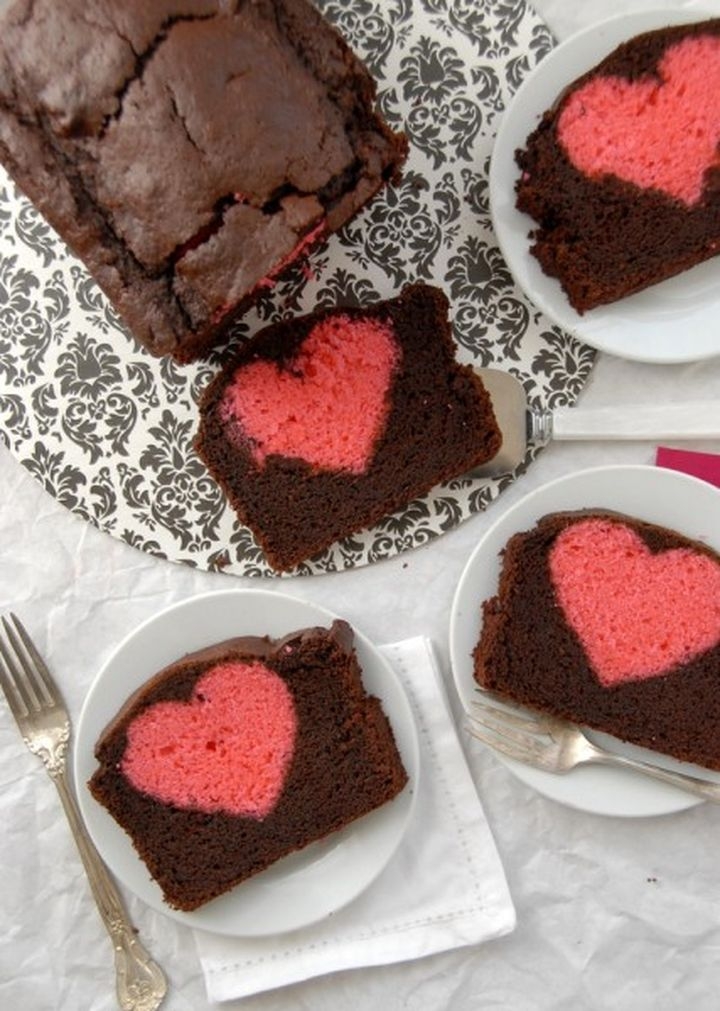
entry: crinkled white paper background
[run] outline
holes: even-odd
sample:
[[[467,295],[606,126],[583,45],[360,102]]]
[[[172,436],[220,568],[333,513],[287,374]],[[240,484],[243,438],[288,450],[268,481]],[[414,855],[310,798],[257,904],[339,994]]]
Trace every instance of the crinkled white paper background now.
[[[639,821],[601,818],[559,807],[523,786],[481,746],[466,742],[473,772],[505,866],[519,921],[514,934],[483,946],[380,969],[341,973],[223,1007],[242,1011],[540,1011],[717,1011],[720,988],[720,877],[716,842],[720,835],[720,808],[704,805],[678,815]],[[164,563],[115,540],[65,510],[0,446],[0,611],[17,610],[35,635],[58,676],[75,718],[93,675],[119,641],[147,615],[194,593],[232,585],[254,587],[252,578],[223,576]],[[51,784],[36,760],[25,750],[4,707],[0,708],[0,1003],[4,1007],[42,1011],[114,1011],[112,950],[99,922]],[[435,543],[377,565],[277,586],[343,614],[379,644],[421,634],[432,637],[447,664],[447,626],[451,598],[470,550],[498,513],[544,482],[582,467],[612,463],[652,463],[655,446],[632,443],[614,446],[555,445],[546,450],[527,473],[493,505]],[[720,360],[689,366],[648,366],[600,356],[581,402],[599,406],[633,400],[652,402],[717,396],[720,389]],[[169,973],[172,991],[164,1007],[174,1011],[209,1011],[192,934],[130,899],[130,906],[144,940]],[[538,0],[537,7],[560,37],[616,12],[658,6],[638,0]],[[720,1],[680,5],[720,13]],[[695,448],[720,453],[720,442],[707,442]]]

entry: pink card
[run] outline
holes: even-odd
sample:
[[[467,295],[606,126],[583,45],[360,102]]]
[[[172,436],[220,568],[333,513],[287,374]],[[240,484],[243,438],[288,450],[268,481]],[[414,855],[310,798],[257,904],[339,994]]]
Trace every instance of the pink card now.
[[[720,455],[662,447],[658,447],[656,455],[656,465],[679,471],[702,479],[720,488]]]

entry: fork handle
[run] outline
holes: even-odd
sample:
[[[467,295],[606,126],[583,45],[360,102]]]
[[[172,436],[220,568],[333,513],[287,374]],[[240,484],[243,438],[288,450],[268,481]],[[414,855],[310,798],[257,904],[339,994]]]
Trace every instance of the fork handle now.
[[[686,791],[712,802],[720,803],[720,783],[711,782],[689,774],[676,772],[613,753],[606,752],[592,745],[593,753],[588,757],[588,761],[599,762],[625,767]]]
[[[127,914],[120,894],[86,830],[64,772],[58,770],[53,778],[88,877],[92,892],[104,924],[113,943],[115,954],[117,996],[122,1011],[156,1011],[168,990],[164,973],[143,947]]]

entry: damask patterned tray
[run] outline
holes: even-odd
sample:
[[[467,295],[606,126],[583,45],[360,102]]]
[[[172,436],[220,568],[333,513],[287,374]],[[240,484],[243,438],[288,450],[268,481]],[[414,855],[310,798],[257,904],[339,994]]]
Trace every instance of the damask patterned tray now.
[[[451,299],[460,360],[509,369],[522,379],[531,402],[551,406],[573,403],[591,370],[594,352],[551,325],[517,289],[496,245],[488,208],[488,162],[499,119],[521,80],[554,45],[548,29],[522,0],[316,0],[370,67],[379,84],[381,106],[389,122],[407,131],[412,151],[401,184],[380,194],[364,212],[261,300],[237,328],[236,340],[282,316],[340,302],[360,302],[393,296],[409,279],[441,284]],[[184,368],[152,357],[137,347],[84,269],[0,169],[0,433],[14,455],[60,503],[108,533],[140,549],[177,562],[251,576],[272,575],[249,530],[239,524],[192,449],[198,395],[218,367],[217,359]],[[487,506],[516,475],[496,480],[461,478],[446,484],[366,532],[344,540],[296,571],[305,575],[361,566],[429,542]],[[534,451],[530,450],[520,470],[530,464]]]

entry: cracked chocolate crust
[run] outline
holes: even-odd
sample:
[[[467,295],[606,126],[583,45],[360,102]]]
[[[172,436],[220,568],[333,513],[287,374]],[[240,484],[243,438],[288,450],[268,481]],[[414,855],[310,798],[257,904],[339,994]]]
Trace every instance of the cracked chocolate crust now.
[[[10,175],[87,267],[137,339],[153,353],[186,362],[202,356],[277,274],[304,250],[344,224],[387,181],[396,178],[408,150],[404,135],[393,133],[375,111],[375,84],[366,69],[308,0],[156,0],[152,4],[106,0],[14,0],[0,19],[0,158]]]

